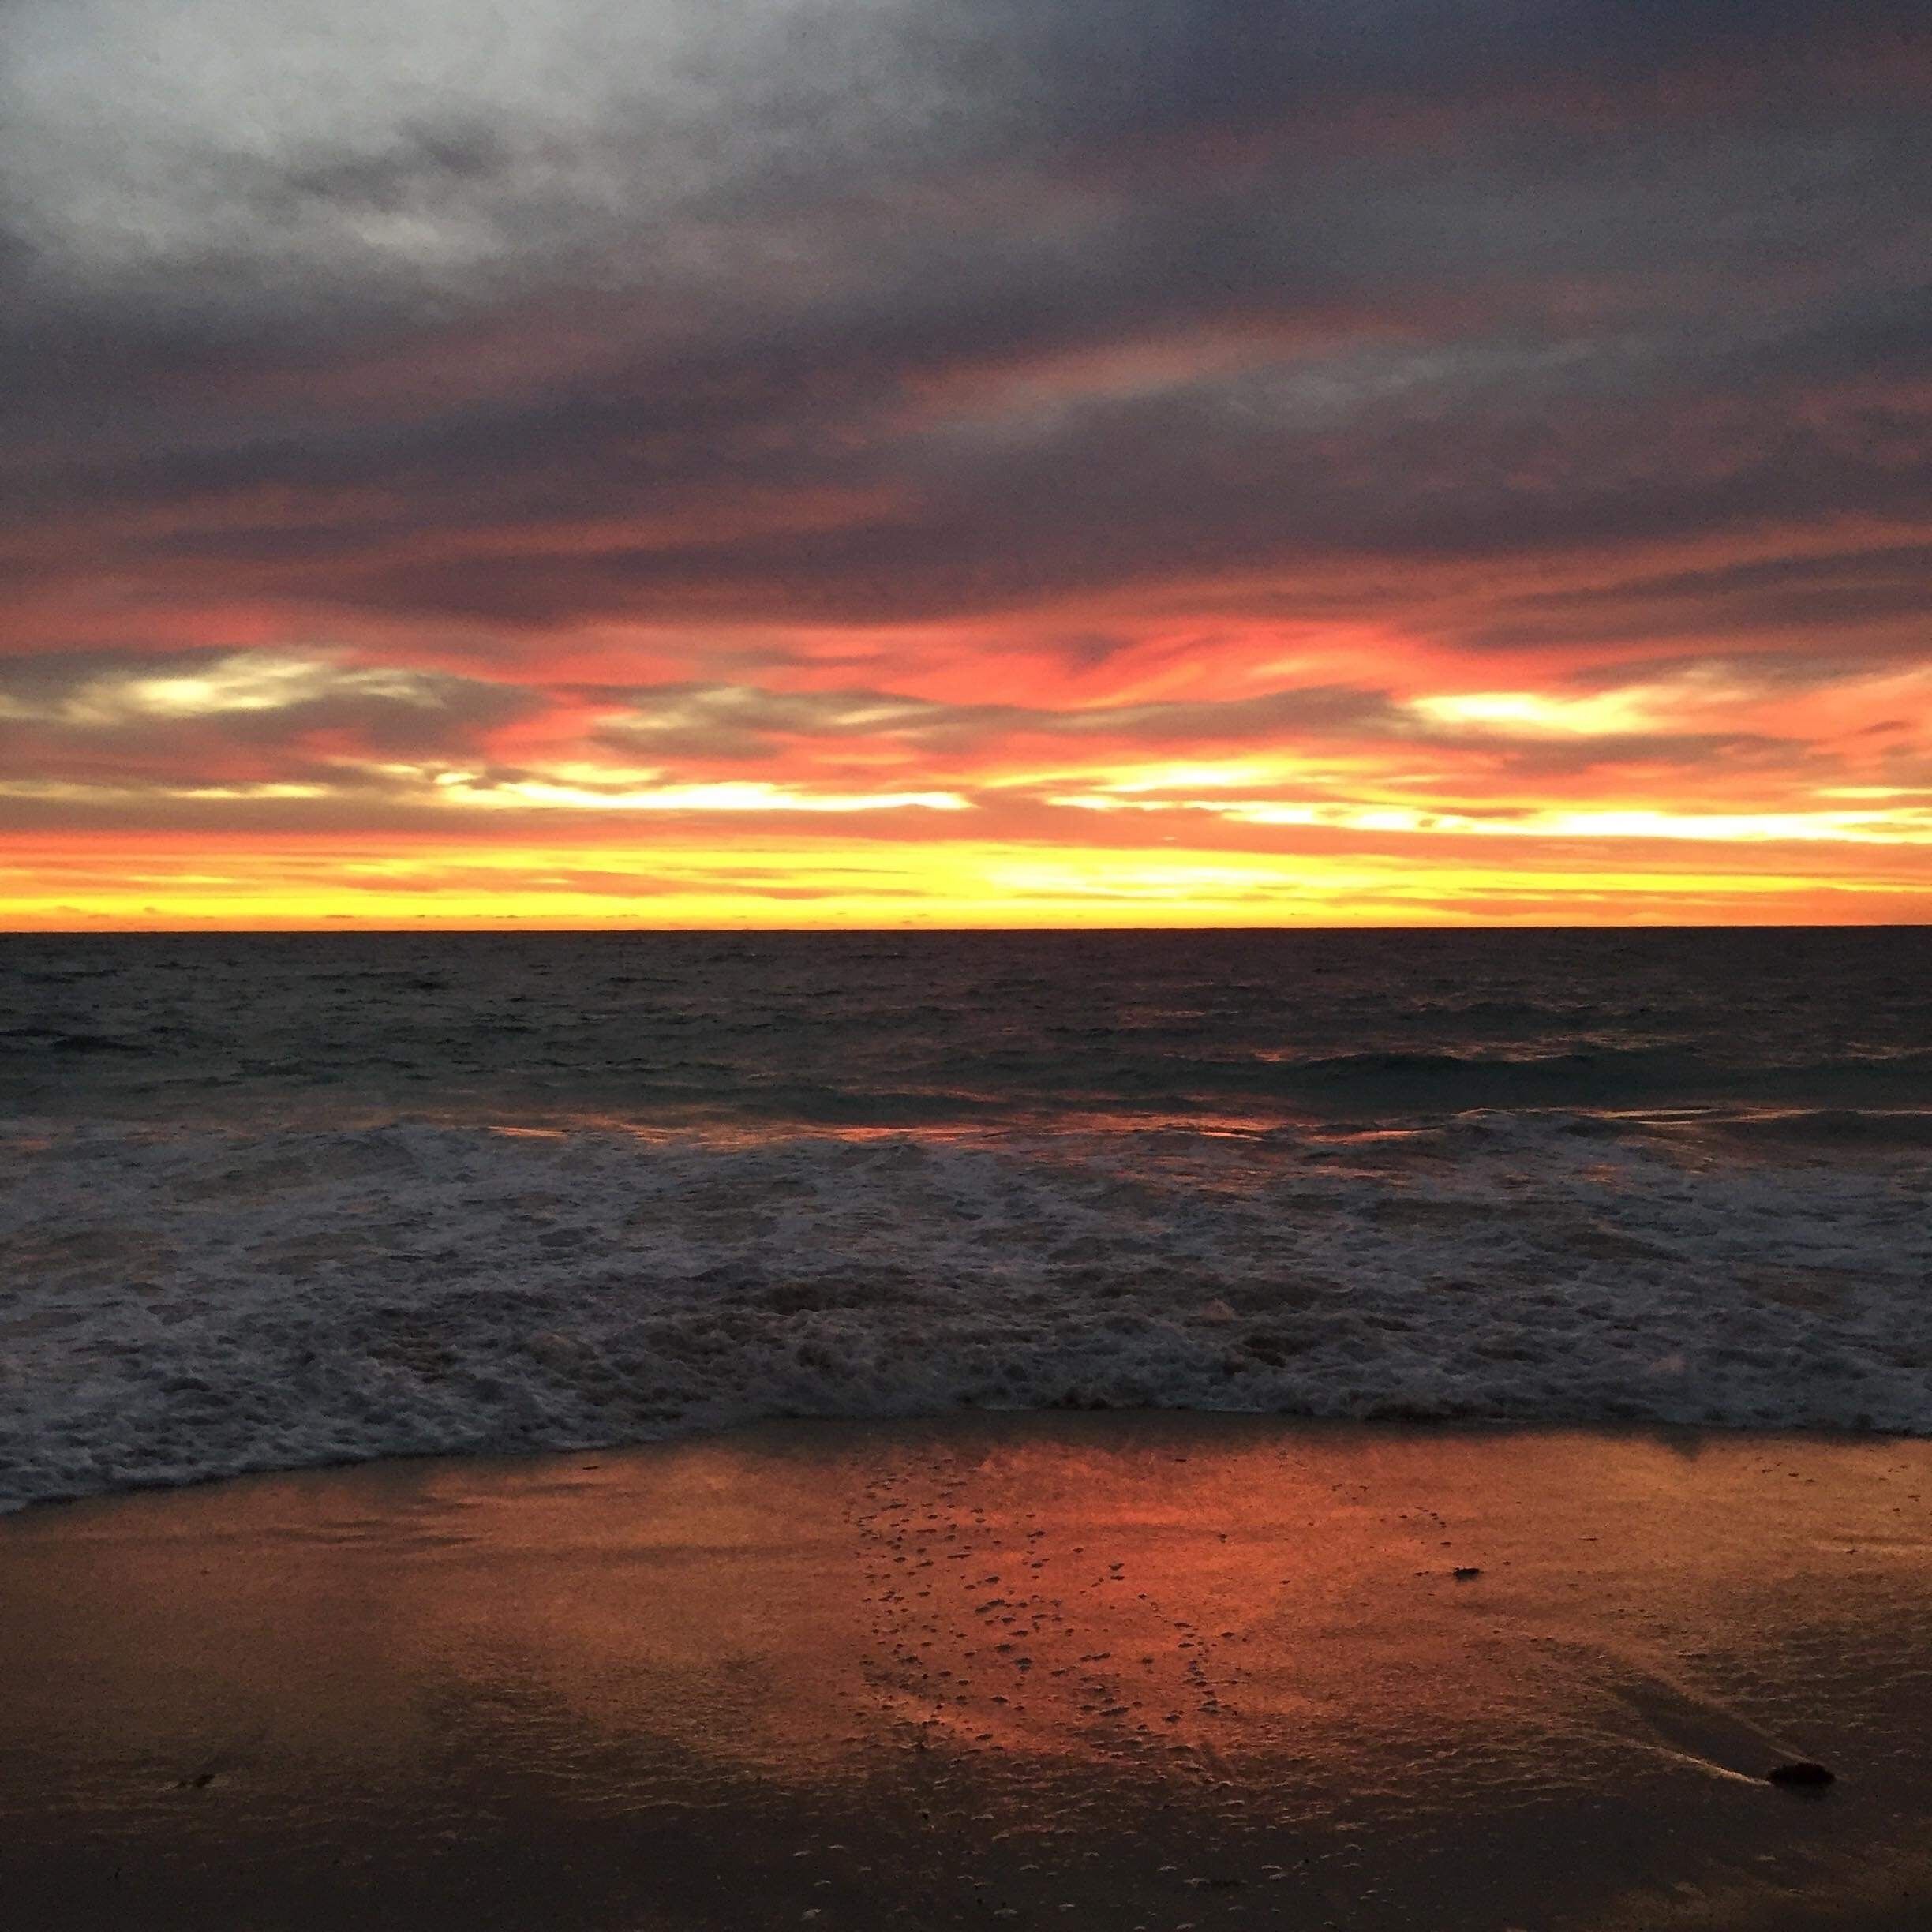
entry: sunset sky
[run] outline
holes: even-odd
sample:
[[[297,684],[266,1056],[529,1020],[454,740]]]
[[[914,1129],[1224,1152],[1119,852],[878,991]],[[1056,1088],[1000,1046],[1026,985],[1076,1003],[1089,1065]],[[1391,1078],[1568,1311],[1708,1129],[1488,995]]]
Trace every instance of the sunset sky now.
[[[6,0],[0,9],[0,923],[14,927],[1882,921],[1932,917],[1932,15],[1922,0]]]

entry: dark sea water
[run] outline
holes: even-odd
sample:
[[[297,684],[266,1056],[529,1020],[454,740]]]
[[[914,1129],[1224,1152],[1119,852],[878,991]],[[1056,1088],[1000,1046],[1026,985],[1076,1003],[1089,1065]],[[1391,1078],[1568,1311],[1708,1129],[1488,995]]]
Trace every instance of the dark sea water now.
[[[764,1416],[917,1413],[964,1406],[1151,1404],[1316,1413],[1932,1428],[1932,931],[16,937],[0,948],[0,1502],[387,1453],[623,1442]]]

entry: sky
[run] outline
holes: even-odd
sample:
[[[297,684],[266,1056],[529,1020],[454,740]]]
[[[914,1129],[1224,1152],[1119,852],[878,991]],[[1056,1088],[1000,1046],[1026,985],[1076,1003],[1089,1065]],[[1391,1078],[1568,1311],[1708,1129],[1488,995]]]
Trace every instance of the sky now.
[[[1917,0],[0,0],[0,925],[21,927],[1779,923],[1924,920],[1932,912],[1932,19]]]

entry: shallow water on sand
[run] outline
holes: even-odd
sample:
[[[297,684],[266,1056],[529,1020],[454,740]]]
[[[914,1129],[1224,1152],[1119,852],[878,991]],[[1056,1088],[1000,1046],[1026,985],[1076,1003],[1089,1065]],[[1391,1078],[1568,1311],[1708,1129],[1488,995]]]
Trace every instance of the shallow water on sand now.
[[[36,1926],[657,1928],[898,1926],[1534,1927],[1902,1926],[1931,1836],[1932,1444],[1699,1436],[1395,1430],[1166,1417],[1059,1418],[889,1428],[798,1426],[618,1455],[507,1464],[407,1464],[31,1512],[0,1526],[0,1639],[15,1687],[0,1713],[0,1882]],[[1795,1758],[1822,1758],[1840,1775],[1822,1795],[1773,1789],[1765,1772]]]

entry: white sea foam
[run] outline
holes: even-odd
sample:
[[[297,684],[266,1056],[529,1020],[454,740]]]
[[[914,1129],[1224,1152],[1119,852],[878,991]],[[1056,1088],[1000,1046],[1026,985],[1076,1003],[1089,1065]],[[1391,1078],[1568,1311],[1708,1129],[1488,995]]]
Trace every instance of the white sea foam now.
[[[900,1135],[653,1139],[611,1129],[536,1135],[424,1124],[272,1133],[15,1123],[0,1140],[0,1506],[122,1487],[400,1454],[612,1444],[776,1415],[867,1417],[1076,1402],[1357,1416],[1473,1417],[1932,1429],[1932,1233],[1924,1151],[1731,1159],[1565,1117],[1475,1115],[1395,1140],[1150,1132],[974,1139]]]

